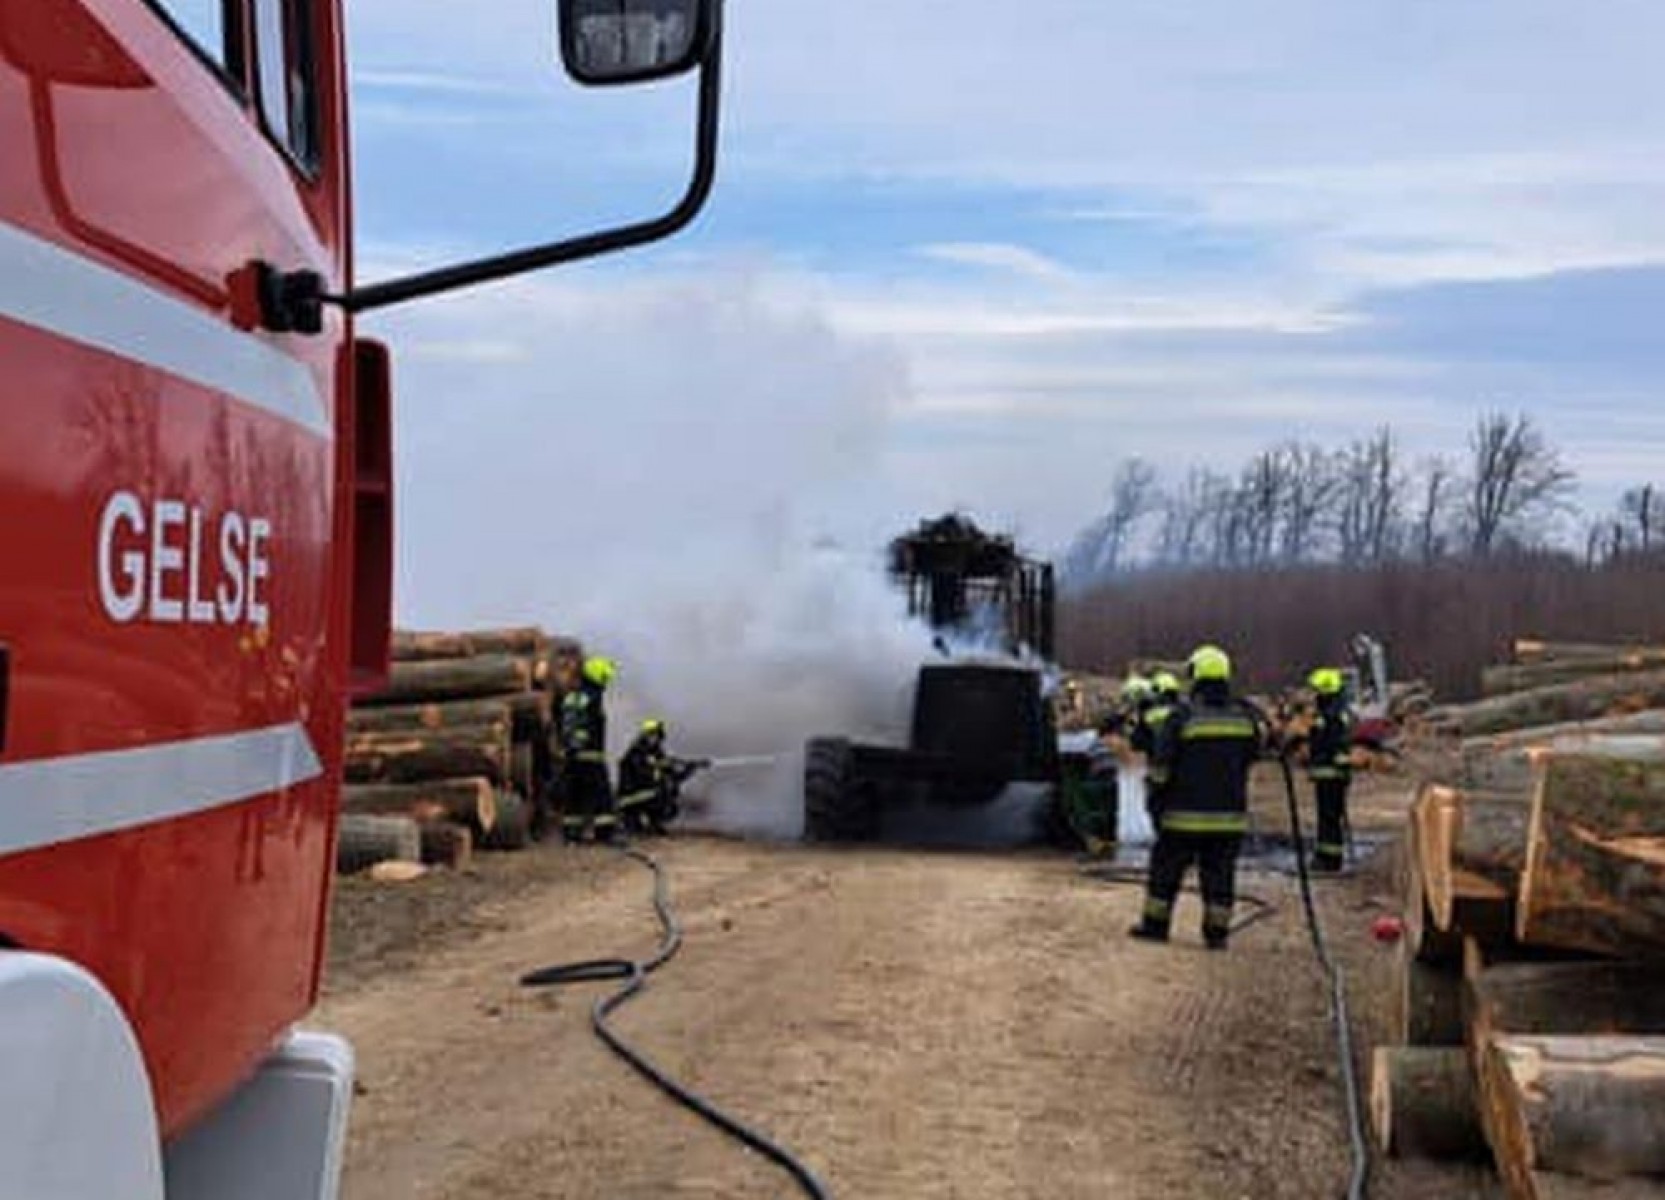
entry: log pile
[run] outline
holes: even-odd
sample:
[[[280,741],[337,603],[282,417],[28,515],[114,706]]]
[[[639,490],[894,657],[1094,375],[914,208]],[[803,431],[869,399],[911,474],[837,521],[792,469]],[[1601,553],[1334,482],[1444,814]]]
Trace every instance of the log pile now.
[[[563,689],[574,686],[583,655],[577,643],[528,627],[457,632],[394,632],[390,678],[381,692],[356,699],[347,719],[342,831],[336,865],[341,872],[361,870],[380,862],[400,861],[456,867],[465,865],[476,850],[519,849],[542,832],[541,806],[552,765],[549,746],[554,708]]]
[[[1524,730],[1600,722],[1665,709],[1665,646],[1565,643],[1524,640],[1515,641],[1510,662],[1483,669],[1481,676],[1482,698],[1469,703],[1431,707],[1421,714],[1417,724],[1421,732],[1457,739],[1482,739]]]
[[[1409,808],[1404,851],[1404,930],[1396,964],[1398,998],[1388,1044],[1376,1050],[1370,1108],[1385,1152],[1449,1157],[1488,1151],[1512,1200],[1585,1193],[1580,1189],[1623,1183],[1622,1195],[1665,1195],[1665,734],[1665,715],[1650,706],[1616,719],[1579,701],[1576,712],[1594,719],[1578,725],[1534,702],[1533,716],[1551,716],[1541,727],[1489,729],[1484,739],[1465,742],[1456,766],[1461,780],[1421,784]],[[1610,697],[1654,673],[1640,647],[1615,656],[1607,647],[1579,647],[1574,651],[1516,650],[1523,664],[1592,664],[1592,670],[1552,686],[1579,693],[1606,688]],[[1525,691],[1493,696],[1480,705],[1532,694]]]

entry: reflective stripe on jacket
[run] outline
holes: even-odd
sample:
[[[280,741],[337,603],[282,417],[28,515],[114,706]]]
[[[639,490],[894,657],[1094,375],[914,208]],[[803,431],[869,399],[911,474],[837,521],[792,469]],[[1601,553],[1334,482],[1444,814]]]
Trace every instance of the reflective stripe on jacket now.
[[[1247,830],[1248,776],[1265,743],[1265,724],[1259,713],[1249,703],[1229,697],[1208,698],[1198,695],[1188,704],[1178,707],[1160,729],[1156,759],[1167,777],[1161,796],[1160,828],[1165,831],[1190,834],[1240,834]]]
[[[601,688],[587,682],[583,686],[563,696],[559,716],[559,737],[562,751],[574,761],[594,761],[605,762],[606,724]]]
[[[1314,780],[1333,779],[1349,780],[1351,773],[1351,748],[1354,725],[1352,716],[1345,706],[1321,704],[1309,734],[1309,755],[1308,776]]]

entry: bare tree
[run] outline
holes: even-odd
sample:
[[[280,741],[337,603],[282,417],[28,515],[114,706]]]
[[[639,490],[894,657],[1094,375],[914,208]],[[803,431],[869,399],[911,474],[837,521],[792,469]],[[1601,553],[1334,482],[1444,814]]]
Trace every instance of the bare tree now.
[[[1481,415],[1470,434],[1471,469],[1463,507],[1470,552],[1476,557],[1488,557],[1506,536],[1525,542],[1532,540],[1520,526],[1536,518],[1544,518],[1563,508],[1576,479],[1574,472],[1563,464],[1560,454],[1524,413],[1513,417],[1495,412]]]
[[[1274,448],[1259,452],[1246,466],[1241,476],[1234,505],[1239,535],[1234,541],[1235,560],[1251,566],[1268,563],[1273,559],[1288,482],[1288,466],[1280,449]]]
[[[1416,553],[1422,562],[1431,563],[1442,557],[1447,550],[1446,527],[1456,480],[1450,464],[1443,457],[1435,455],[1424,460],[1421,470],[1420,500],[1414,533]]]
[[[1066,557],[1066,572],[1078,578],[1093,579],[1115,573],[1123,564],[1134,533],[1144,518],[1153,512],[1159,499],[1157,471],[1143,458],[1134,457],[1121,461],[1112,479],[1110,501],[1106,511],[1077,537]]]
[[[1612,517],[1599,517],[1588,522],[1585,535],[1585,566],[1591,568],[1615,561],[1625,554],[1629,532],[1623,520]]]
[[[1213,474],[1203,469],[1193,467],[1181,483],[1162,494],[1159,501],[1161,520],[1157,532],[1155,554],[1158,563],[1169,566],[1189,566],[1199,564],[1205,557],[1205,532],[1209,521]]]
[[[1354,441],[1340,454],[1336,474],[1336,531],[1341,559],[1348,564],[1384,561],[1396,552],[1409,482],[1399,463],[1398,443],[1390,427],[1381,426],[1368,438]]]
[[[1284,561],[1294,563],[1305,561],[1319,553],[1322,530],[1321,518],[1337,491],[1338,483],[1333,456],[1318,446],[1310,443],[1288,442],[1280,450],[1283,474],[1280,550]]]
[[[1659,497],[1653,484],[1646,484],[1627,490],[1621,498],[1619,506],[1619,521],[1628,532],[1628,542],[1644,555],[1650,553],[1659,541],[1661,514],[1659,510]]]

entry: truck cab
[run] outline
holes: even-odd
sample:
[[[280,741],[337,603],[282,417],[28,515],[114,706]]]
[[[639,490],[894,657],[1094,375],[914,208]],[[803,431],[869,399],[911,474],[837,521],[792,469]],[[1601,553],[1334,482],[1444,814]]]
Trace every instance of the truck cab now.
[[[0,1198],[250,1196],[248,1131],[296,1121],[259,1196],[333,1195],[352,1059],[338,1040],[291,1034],[321,986],[347,699],[385,675],[392,597],[392,369],[387,348],[355,334],[357,312],[661,237],[693,217],[708,190],[715,135],[717,4],[691,0],[643,6],[562,0],[560,55],[582,83],[628,82],[701,69],[700,151],[695,180],[677,210],[652,220],[367,287],[354,278],[342,0],[0,0],[0,740],[0,1028],[9,1048],[0,1081]],[[225,1191],[217,1161],[232,1162],[246,1183]]]

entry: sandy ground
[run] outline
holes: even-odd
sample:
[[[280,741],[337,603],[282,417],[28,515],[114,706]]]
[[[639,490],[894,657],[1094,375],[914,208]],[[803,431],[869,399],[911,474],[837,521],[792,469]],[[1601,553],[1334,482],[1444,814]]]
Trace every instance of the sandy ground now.
[[[1067,854],[824,850],[687,837],[658,844],[688,937],[684,952],[618,1020],[620,1028],[673,1073],[795,1148],[839,1197],[1337,1197],[1347,1170],[1339,1081],[1323,982],[1311,956],[1293,882],[1279,874],[1244,872],[1241,888],[1280,906],[1220,955],[1201,949],[1195,898],[1182,902],[1172,945],[1129,942],[1141,894],[1088,879]],[[663,1099],[602,1048],[588,1032],[588,1007],[603,984],[539,993],[516,987],[518,973],[556,960],[650,951],[657,937],[644,870],[605,850],[545,846],[402,887],[345,881],[337,896],[332,974],[317,1023],[353,1038],[362,1074],[348,1156],[347,1200],[530,1200],[535,1197],[783,1197],[799,1194],[779,1171]],[[1359,1040],[1367,1048],[1384,1009],[1389,952],[1368,939],[1370,920],[1395,906],[1387,853],[1354,878],[1321,885],[1326,930],[1348,973]],[[1495,1196],[1485,1171],[1378,1163],[1372,1196],[1421,1200]],[[1367,787],[1354,816],[1360,830],[1392,823],[1404,800],[1402,784]]]

